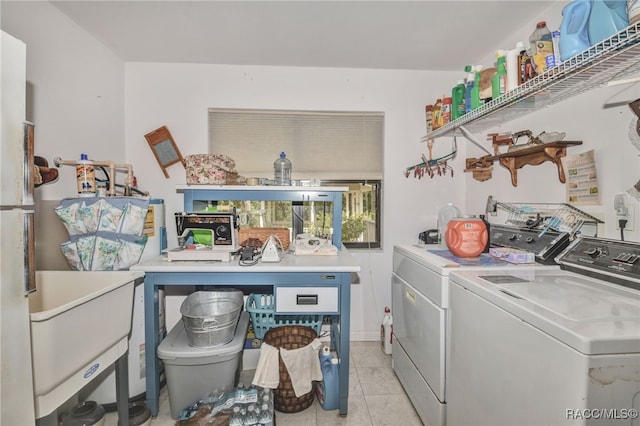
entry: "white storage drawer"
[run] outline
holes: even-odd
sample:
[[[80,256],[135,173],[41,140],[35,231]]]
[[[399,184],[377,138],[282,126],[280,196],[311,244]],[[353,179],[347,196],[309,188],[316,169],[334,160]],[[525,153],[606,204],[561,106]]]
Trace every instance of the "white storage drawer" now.
[[[299,287],[279,286],[275,288],[276,313],[304,312],[309,313],[338,313],[339,309],[339,296],[338,287]]]

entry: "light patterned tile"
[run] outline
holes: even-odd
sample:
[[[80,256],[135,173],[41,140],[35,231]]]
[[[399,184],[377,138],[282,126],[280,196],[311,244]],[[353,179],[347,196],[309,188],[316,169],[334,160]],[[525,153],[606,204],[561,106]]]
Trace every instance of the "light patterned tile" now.
[[[391,355],[384,354],[380,342],[357,342],[359,343],[353,342],[350,349],[352,363],[351,365],[357,368],[360,367],[384,367],[391,366]]]
[[[349,375],[349,396],[354,395],[363,395],[362,387],[361,387],[358,375],[357,374],[357,370],[354,368],[350,368]]]
[[[338,410],[325,411],[320,405],[317,411],[317,425],[320,426],[347,425],[352,426],[372,426],[371,420],[364,397],[363,395],[354,395],[349,397],[348,413],[346,417],[341,417]]]
[[[376,367],[358,368],[356,369],[364,395],[379,395],[404,394],[404,391],[397,377],[390,366],[388,367]]]
[[[414,409],[406,394],[396,394],[392,395],[368,395],[364,397],[374,426],[422,426],[423,424]]]
[[[314,403],[307,409],[297,413],[283,413],[276,411],[275,419],[278,426],[286,426],[317,425],[317,410],[322,409],[316,399]]]

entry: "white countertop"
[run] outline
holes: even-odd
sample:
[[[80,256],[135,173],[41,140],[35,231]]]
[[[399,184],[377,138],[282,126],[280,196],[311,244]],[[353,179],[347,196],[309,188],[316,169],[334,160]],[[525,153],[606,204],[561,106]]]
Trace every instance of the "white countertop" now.
[[[291,254],[286,254],[280,262],[270,262],[266,263],[260,262],[252,266],[240,266],[237,259],[229,262],[201,261],[168,261],[165,255],[158,256],[129,267],[132,271],[155,272],[244,272],[248,273],[261,272],[273,273],[294,272],[330,272],[334,273],[357,272],[361,270],[360,266],[347,250],[343,248],[334,256],[298,256]]]

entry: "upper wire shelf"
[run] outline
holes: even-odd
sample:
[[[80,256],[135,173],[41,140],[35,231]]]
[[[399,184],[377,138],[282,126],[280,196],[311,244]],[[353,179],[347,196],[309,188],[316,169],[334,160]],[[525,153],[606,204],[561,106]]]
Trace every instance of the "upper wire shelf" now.
[[[640,71],[640,22],[638,22],[539,75],[516,88],[449,123],[429,133],[426,137],[428,139],[456,134],[457,129],[463,126],[469,131],[480,131],[503,123],[522,116],[610,82]]]

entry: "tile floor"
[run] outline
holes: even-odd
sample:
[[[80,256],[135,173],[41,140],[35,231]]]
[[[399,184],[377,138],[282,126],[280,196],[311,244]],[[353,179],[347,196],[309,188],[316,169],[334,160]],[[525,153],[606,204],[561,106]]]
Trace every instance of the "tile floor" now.
[[[401,426],[421,426],[421,422],[391,367],[391,356],[383,353],[379,342],[351,342],[349,412],[347,418],[340,418],[338,410],[324,411],[316,399],[311,407],[301,412],[289,414],[276,412],[277,426],[293,425],[298,426],[316,425]],[[170,417],[168,395],[165,387],[161,390],[159,415],[151,421],[153,426],[168,426],[177,423]],[[117,413],[107,413],[105,426],[117,426]],[[240,379],[242,383],[251,383],[254,370],[244,370]]]

